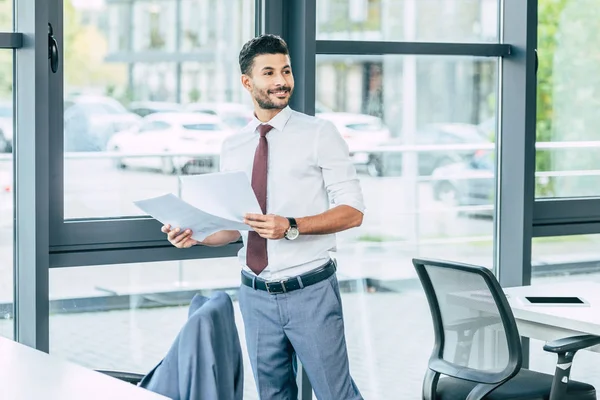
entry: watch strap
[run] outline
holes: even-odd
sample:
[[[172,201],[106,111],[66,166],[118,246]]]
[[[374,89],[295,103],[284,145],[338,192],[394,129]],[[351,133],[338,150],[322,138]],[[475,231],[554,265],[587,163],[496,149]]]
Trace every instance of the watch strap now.
[[[290,224],[290,228],[297,228],[297,223],[295,219],[295,218],[290,217],[286,217],[288,220]]]

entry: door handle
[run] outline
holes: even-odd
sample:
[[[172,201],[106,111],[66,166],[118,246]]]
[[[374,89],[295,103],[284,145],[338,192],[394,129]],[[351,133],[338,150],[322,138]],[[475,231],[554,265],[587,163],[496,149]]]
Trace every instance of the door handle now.
[[[58,45],[56,40],[53,34],[53,30],[52,25],[48,22],[48,57],[50,61],[50,66],[53,73],[57,72],[59,64],[59,58]]]

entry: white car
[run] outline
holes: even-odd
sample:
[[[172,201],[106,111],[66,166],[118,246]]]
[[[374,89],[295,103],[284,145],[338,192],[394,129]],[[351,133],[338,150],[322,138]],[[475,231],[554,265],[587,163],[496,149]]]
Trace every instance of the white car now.
[[[109,141],[107,147],[109,151],[128,153],[135,157],[123,157],[115,158],[115,163],[118,168],[133,167],[141,167],[158,169],[167,174],[176,173],[208,172],[218,170],[218,163],[220,151],[223,140],[234,132],[217,117],[199,113],[153,113],[143,118],[140,124],[133,128],[114,134]]]
[[[233,129],[240,129],[247,125],[253,118],[253,108],[248,105],[237,103],[228,103],[223,102],[219,103],[190,103],[185,108],[186,111],[218,116],[223,122]]]
[[[363,150],[373,148],[390,139],[391,135],[389,128],[383,123],[382,119],[377,117],[363,114],[359,114],[340,112],[324,112],[315,114],[318,117],[333,122],[334,124],[348,144],[350,154],[355,164],[367,164],[369,160],[369,153]]]

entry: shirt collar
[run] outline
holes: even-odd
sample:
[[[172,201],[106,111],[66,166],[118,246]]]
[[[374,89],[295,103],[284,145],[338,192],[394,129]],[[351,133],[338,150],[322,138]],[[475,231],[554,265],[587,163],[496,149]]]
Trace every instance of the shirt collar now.
[[[284,128],[290,118],[292,114],[292,109],[288,105],[278,113],[278,114],[269,121],[264,124],[271,125],[275,129],[281,132]],[[251,126],[252,132],[256,131],[257,127],[263,123],[254,116],[251,122]]]

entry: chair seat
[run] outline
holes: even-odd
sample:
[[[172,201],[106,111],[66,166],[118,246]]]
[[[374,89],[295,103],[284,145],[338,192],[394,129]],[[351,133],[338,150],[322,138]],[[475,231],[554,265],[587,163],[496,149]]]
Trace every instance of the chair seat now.
[[[548,400],[549,398],[553,376],[546,374],[525,369],[521,369],[517,375],[499,387],[494,391],[484,398],[486,400]],[[437,389],[438,400],[465,400],[468,394],[476,385],[476,383],[449,377],[440,378]],[[595,388],[588,384],[575,381],[571,381],[568,385],[568,396],[563,400],[596,400],[596,395]]]

